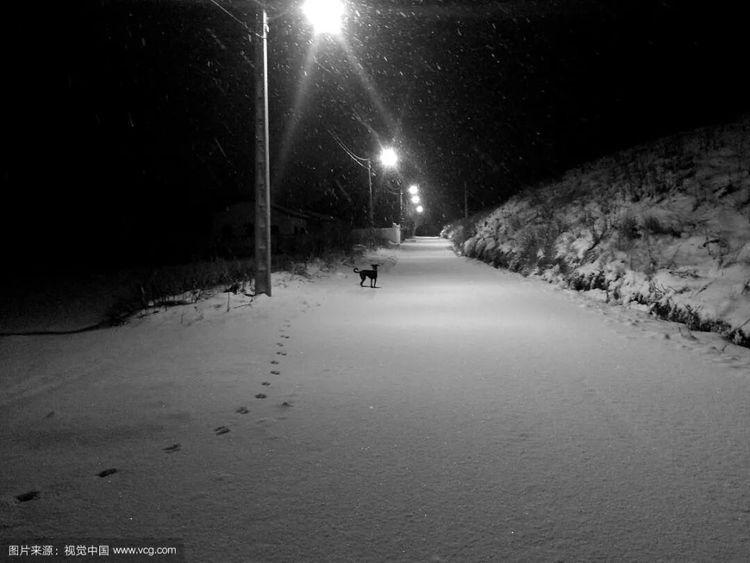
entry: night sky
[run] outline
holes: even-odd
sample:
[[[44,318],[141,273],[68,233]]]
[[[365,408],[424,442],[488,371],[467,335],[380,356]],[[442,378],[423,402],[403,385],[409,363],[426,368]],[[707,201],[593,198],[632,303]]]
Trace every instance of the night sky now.
[[[570,167],[603,154],[674,132],[732,119],[750,109],[750,89],[745,83],[747,44],[741,9],[710,3],[646,0],[599,1],[573,0],[478,2],[388,0],[379,2],[351,0],[342,40],[314,39],[295,2],[272,2],[269,40],[272,197],[278,204],[317,210],[358,226],[366,221],[366,175],[335,142],[334,135],[360,156],[374,156],[380,145],[393,143],[403,155],[398,176],[377,175],[376,218],[385,225],[395,198],[386,189],[397,178],[422,185],[432,224],[439,224],[462,214],[464,184],[472,211],[495,204],[524,185],[550,179]],[[92,267],[182,261],[201,256],[213,213],[228,204],[253,197],[253,44],[243,23],[252,26],[254,2],[216,0],[231,16],[208,0],[83,0],[18,8],[8,21],[18,24],[3,38],[6,75],[6,139],[2,238],[7,262],[28,268],[80,264]]]

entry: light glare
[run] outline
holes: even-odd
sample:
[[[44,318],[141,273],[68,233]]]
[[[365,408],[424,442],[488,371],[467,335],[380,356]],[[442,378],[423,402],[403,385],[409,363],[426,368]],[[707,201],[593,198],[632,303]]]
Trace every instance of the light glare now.
[[[415,195],[418,193],[419,189],[418,185],[414,184],[413,184],[409,186],[408,191],[410,195]]]
[[[418,205],[416,208],[417,213],[423,213],[424,209],[422,205]]]
[[[418,204],[420,203],[420,199],[419,195],[413,195],[411,198],[411,202],[414,204]]]
[[[380,159],[383,166],[390,168],[395,167],[398,161],[398,156],[396,152],[393,148],[388,147],[381,150]]]
[[[344,6],[342,2],[338,0],[307,0],[302,7],[303,12],[313,27],[316,34],[321,34],[338,35],[341,31]]]

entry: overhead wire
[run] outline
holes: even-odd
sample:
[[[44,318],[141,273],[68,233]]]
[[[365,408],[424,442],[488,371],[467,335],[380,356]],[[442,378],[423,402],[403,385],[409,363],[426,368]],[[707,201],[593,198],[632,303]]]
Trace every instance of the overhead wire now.
[[[252,31],[247,24],[238,18],[221,5],[215,0],[208,0],[227,15],[232,19],[241,25],[246,31],[250,32]],[[254,3],[260,5],[260,3],[253,0]]]
[[[216,0],[208,0],[232,19],[243,27],[246,31],[251,31],[250,27],[244,22],[224,7]],[[268,16],[268,19],[272,21],[284,16],[292,12],[292,8],[288,8],[288,9],[276,12]],[[269,9],[266,3],[255,0],[250,0],[252,4],[265,10]]]
[[[345,153],[360,166],[364,168],[367,167],[365,163],[371,160],[369,158],[361,157],[355,154],[340,138],[336,133],[329,128],[327,128],[327,131]]]

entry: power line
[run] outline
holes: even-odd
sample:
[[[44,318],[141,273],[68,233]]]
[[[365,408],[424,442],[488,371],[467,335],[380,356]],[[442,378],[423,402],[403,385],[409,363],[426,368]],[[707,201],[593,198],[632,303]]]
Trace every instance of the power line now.
[[[215,0],[208,0],[232,19],[243,27],[247,31],[251,31],[247,24],[225,8]],[[268,18],[271,21],[288,14],[293,10],[290,7],[289,9],[277,12]],[[250,0],[257,8],[268,10],[268,6],[264,3],[257,0]]]
[[[357,155],[347,146],[343,142],[331,129],[326,129],[331,136],[350,158],[355,161],[355,163],[364,168],[368,167],[365,163],[369,161],[369,158],[361,157]]]
[[[247,24],[238,18],[221,5],[215,0],[208,0],[213,4],[231,18],[242,26],[245,30],[249,32],[251,31]],[[252,0],[256,5],[263,6],[259,2]]]

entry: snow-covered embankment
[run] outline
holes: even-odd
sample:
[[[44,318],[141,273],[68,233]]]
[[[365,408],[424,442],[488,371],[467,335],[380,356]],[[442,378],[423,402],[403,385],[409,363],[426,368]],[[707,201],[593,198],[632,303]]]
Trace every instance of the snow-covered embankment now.
[[[442,235],[451,239],[458,253],[590,293],[606,301],[647,309],[659,317],[684,323],[692,330],[713,330],[744,346],[750,346],[750,116],[733,124],[699,130],[624,151],[568,172],[560,181],[518,194],[499,207],[445,227]]]

